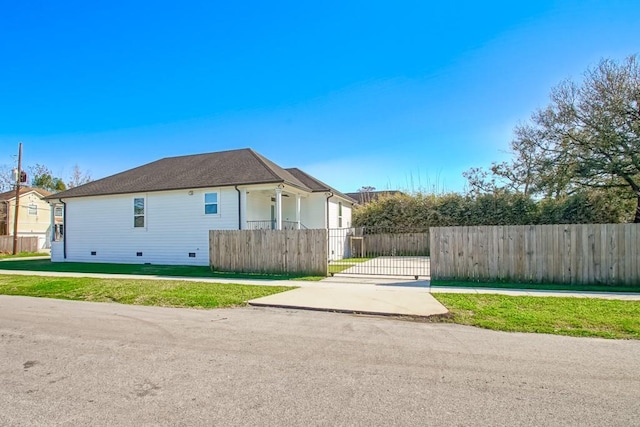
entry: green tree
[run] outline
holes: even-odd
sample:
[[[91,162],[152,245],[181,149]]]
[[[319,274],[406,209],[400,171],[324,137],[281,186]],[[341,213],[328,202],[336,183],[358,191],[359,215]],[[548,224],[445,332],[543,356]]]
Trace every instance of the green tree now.
[[[640,67],[634,55],[619,63],[608,59],[603,60],[594,68],[587,70],[581,82],[566,80],[551,90],[551,103],[545,108],[535,112],[528,123],[517,127],[511,147],[514,155],[511,162],[491,165],[490,173],[474,168],[465,174],[473,191],[480,193],[500,188],[538,196],[564,198],[588,189],[604,191],[617,198],[617,204],[626,205],[625,199],[635,199],[633,221],[640,224]]]
[[[66,190],[66,186],[63,180],[53,176],[51,170],[45,166],[37,163],[36,165],[29,168],[32,177],[31,182],[31,186],[44,189],[51,192],[57,192]]]
[[[570,80],[563,82],[552,91],[552,103],[545,109],[537,112],[532,118],[536,126],[546,133],[544,151],[546,156],[569,174],[568,187],[608,189],[612,191],[623,190],[622,196],[636,198],[634,222],[640,223],[640,67],[634,55],[619,63],[609,60],[602,60],[597,67],[587,72],[581,85]]]

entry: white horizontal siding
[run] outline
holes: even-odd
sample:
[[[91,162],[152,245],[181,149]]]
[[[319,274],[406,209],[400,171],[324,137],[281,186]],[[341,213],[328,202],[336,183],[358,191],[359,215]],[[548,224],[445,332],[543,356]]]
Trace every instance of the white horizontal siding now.
[[[343,202],[343,226],[346,227],[351,227],[352,225],[352,204],[348,202]]]
[[[187,190],[66,199],[65,235],[67,251],[67,261],[88,262],[171,264],[176,265],[209,265],[209,229],[238,229],[238,192],[233,188],[193,190],[192,196]],[[301,199],[301,222],[309,228],[325,228],[326,218],[326,196],[320,192]],[[247,220],[270,220],[271,198],[269,194],[253,192],[247,196]],[[133,228],[133,200],[138,197],[145,197],[145,228]],[[204,194],[208,192],[219,192],[219,215],[204,215]],[[283,199],[283,219],[295,220],[295,196]],[[337,200],[333,197],[330,201],[330,227],[337,227]],[[343,202],[343,228],[351,225],[351,208],[347,202]],[[189,257],[189,253],[196,253],[196,258]],[[56,256],[61,248],[58,244]],[[137,252],[142,252],[142,256],[137,256]]]
[[[343,228],[347,228],[351,226],[351,204],[341,199],[333,197],[329,201],[329,228]],[[339,225],[339,203],[342,203],[342,223],[341,227]]]
[[[51,261],[54,262],[64,262],[64,243],[61,241],[53,241],[55,242],[51,242]]]
[[[187,190],[68,199],[65,223],[65,236],[67,248],[67,261],[92,262],[169,264],[178,265],[209,265],[209,229],[238,229],[238,197],[235,189],[198,189],[191,196]],[[145,197],[145,228],[133,228],[133,199],[137,197]],[[218,191],[219,215],[204,215],[204,193]],[[196,253],[196,258],[189,257],[189,253]],[[142,256],[136,256],[137,252],[142,252]]]
[[[301,221],[308,229],[319,229],[326,228],[326,196],[322,193],[313,193],[304,201],[307,202],[302,205],[301,214]]]
[[[256,191],[247,195],[247,210],[246,215],[247,221],[267,221],[271,219],[271,205],[275,205],[275,202],[271,202],[271,195],[266,192]]]

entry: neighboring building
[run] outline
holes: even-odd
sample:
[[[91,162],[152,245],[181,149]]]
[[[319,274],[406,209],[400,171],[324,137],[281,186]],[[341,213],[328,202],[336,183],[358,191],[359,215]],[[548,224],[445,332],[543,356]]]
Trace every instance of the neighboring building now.
[[[166,158],[47,197],[53,208],[64,210],[64,225],[58,224],[54,229],[63,230],[53,237],[52,261],[173,264],[180,265],[209,265],[209,230],[325,228],[348,228],[351,224],[351,210],[354,200],[296,168],[284,169],[249,148],[205,154]]]
[[[49,229],[52,221],[51,216],[51,207],[43,198],[52,194],[45,190],[37,188],[25,187],[20,188],[18,227],[18,236],[25,237],[35,236],[39,238],[38,243],[38,249],[48,248],[50,243],[49,235],[50,237]],[[14,189],[0,194],[0,236],[13,236],[14,229],[15,207],[16,194]]]
[[[396,190],[384,190],[382,191],[365,191],[350,193],[345,193],[346,195],[355,200],[358,204],[363,205],[375,200],[376,200],[382,196],[392,196],[405,194],[403,192]]]

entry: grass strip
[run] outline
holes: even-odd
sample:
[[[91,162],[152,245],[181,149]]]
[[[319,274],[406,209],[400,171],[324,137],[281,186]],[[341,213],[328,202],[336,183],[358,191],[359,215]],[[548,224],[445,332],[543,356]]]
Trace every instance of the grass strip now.
[[[208,309],[245,305],[248,300],[294,289],[294,287],[227,284],[164,280],[142,280],[52,277],[0,275],[0,294],[50,298],[81,301],[112,302],[127,304],[172,307],[184,307]]]
[[[49,254],[48,253],[30,252],[21,252],[15,255],[11,253],[1,253],[0,251],[0,259],[22,258],[27,257],[38,257],[47,256],[48,258]]]
[[[345,258],[329,262],[328,271],[331,275],[333,273],[338,273],[350,268],[358,264],[371,260],[373,258]]]
[[[457,294],[437,293],[432,295],[449,309],[451,314],[445,321],[500,331],[542,333],[583,337],[597,337],[615,339],[640,339],[640,302],[584,298],[516,296],[477,294]]]
[[[547,290],[562,290],[580,292],[578,291],[599,292],[629,292],[640,293],[640,286],[591,285],[569,284],[537,283],[492,282],[481,282],[453,280],[450,281],[440,280],[430,282],[432,287],[454,287],[477,288],[514,289]]]
[[[148,275],[182,277],[195,277],[241,279],[293,280],[302,280],[315,281],[325,278],[320,276],[299,275],[238,273],[213,271],[207,266],[185,266],[167,265],[133,264],[89,263],[65,262],[58,262],[54,263],[47,259],[41,260],[8,260],[0,263],[0,271],[5,270],[37,271],[46,272],[66,272],[89,273],[143,275]]]

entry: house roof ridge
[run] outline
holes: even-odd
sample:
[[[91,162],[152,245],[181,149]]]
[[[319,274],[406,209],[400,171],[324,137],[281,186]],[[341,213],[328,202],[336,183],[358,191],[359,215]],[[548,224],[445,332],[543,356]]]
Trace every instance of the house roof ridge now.
[[[246,147],[244,148],[230,149],[226,150],[205,152],[205,153],[186,154],[173,156],[166,156],[146,164],[139,166],[140,167],[148,165],[157,162],[165,160],[174,159],[194,157],[201,157],[216,154],[221,154],[233,152],[248,151],[254,151],[250,148]]]
[[[176,190],[190,188],[200,188],[262,184],[283,184],[305,192],[319,191],[319,188],[332,188],[318,180],[294,169],[288,170],[251,148],[242,148],[230,150],[162,158],[46,197],[46,200],[66,198]]]
[[[288,171],[290,170],[294,170],[302,174],[311,180],[323,187],[324,187],[323,190],[329,190],[329,191],[333,190],[332,188],[323,182],[312,176],[301,169],[297,167],[292,167],[290,168],[289,168],[284,169]]]
[[[247,148],[243,150],[248,150],[267,170],[274,178],[279,179],[283,182],[285,182],[285,181],[284,177],[279,176],[267,163],[265,158],[261,155],[252,149],[251,148]]]
[[[275,163],[249,147],[249,152],[259,161],[260,161],[275,178],[281,180],[281,182],[286,183],[299,188],[303,190],[313,192],[313,189],[311,188],[293,174],[290,173],[287,168],[284,168]],[[274,171],[274,167],[277,168]],[[279,172],[278,170],[283,171]]]
[[[330,191],[333,195],[341,197],[352,202],[356,202],[355,199],[343,193],[331,186],[309,174],[301,169],[296,167],[295,167],[285,169],[289,171],[293,170],[302,175],[307,179],[315,183],[319,188],[315,190],[311,188],[312,192]]]

